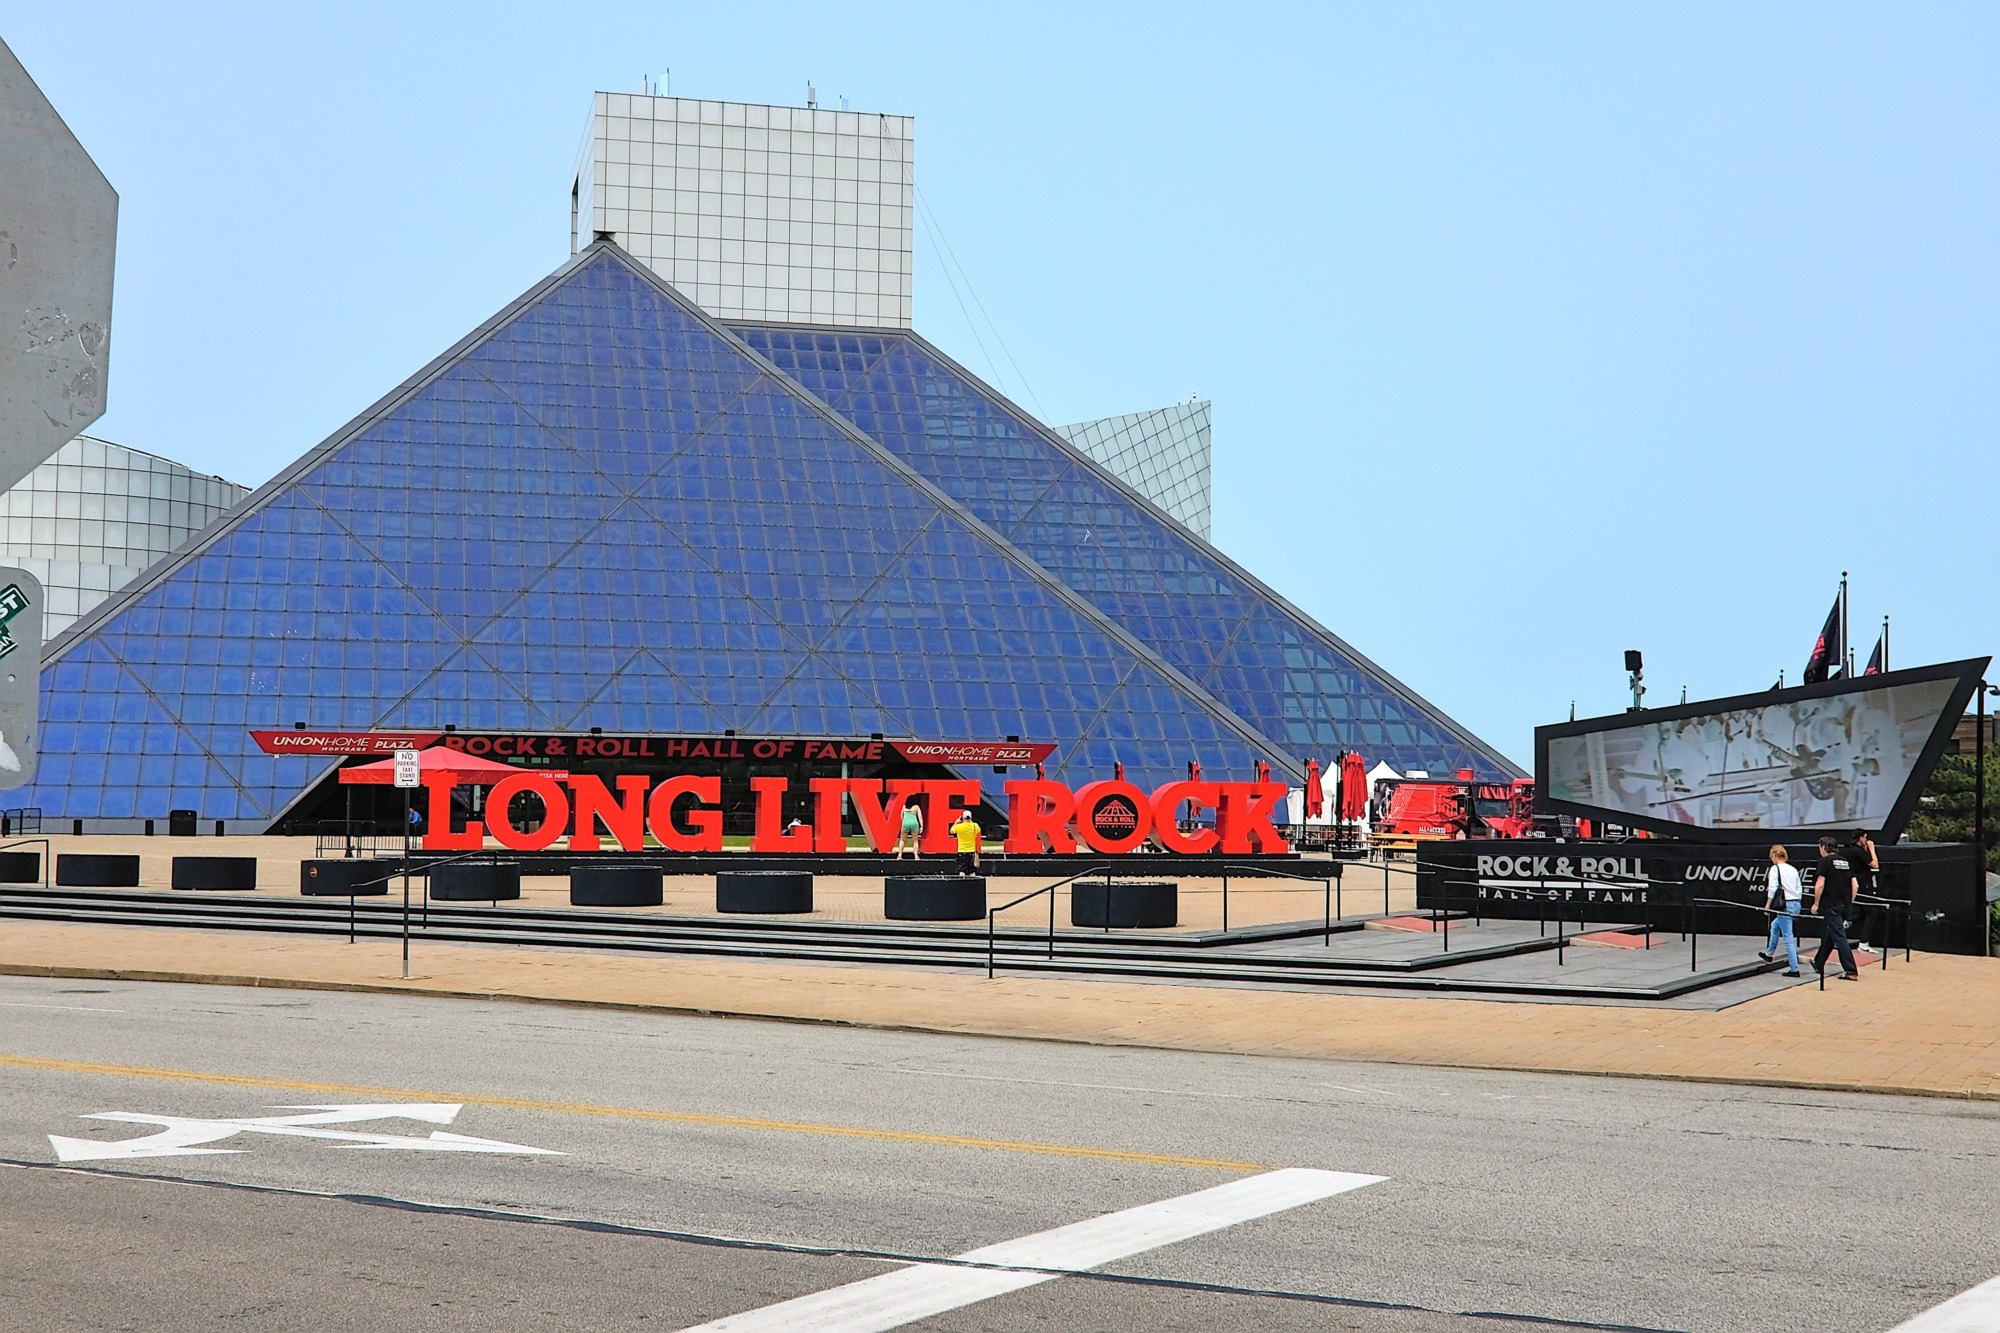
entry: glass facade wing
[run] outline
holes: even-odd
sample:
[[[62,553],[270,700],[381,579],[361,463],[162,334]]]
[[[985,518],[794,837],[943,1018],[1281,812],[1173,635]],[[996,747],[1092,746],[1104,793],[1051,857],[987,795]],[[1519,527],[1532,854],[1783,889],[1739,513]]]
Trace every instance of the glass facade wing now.
[[[1105,776],[1117,761],[1140,783],[1179,777],[1189,758],[1245,773],[1269,744],[903,467],[610,247],[598,247],[546,282],[374,411],[295,465],[195,549],[114,597],[55,646],[44,676],[43,772],[17,799],[58,818],[140,818],[193,808],[204,819],[272,821],[324,774],[332,760],[264,756],[251,728],[440,728],[695,733],[723,730],[978,739],[1015,735],[1057,742],[1060,773]],[[1028,496],[1056,479],[1033,450],[1020,449],[993,474]],[[967,467],[989,457],[977,439],[966,440]],[[859,372],[860,345],[836,356]]]
[[[1485,776],[1518,775],[1520,768],[1452,721],[1084,459],[1071,447],[913,335],[895,331],[853,332],[769,324],[731,323],[737,335],[892,451],[1268,738],[1286,745],[1298,761],[1351,748],[1396,767],[1446,773],[1468,766]]]

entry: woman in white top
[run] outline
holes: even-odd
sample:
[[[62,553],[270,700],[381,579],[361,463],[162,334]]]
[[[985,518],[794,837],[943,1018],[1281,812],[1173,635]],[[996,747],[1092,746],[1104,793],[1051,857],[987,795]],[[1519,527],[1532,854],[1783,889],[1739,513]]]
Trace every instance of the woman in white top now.
[[[1787,960],[1786,977],[1800,976],[1793,919],[1799,913],[1802,901],[1802,882],[1798,870],[1790,865],[1787,849],[1781,844],[1772,846],[1769,853],[1771,865],[1767,878],[1767,909],[1773,913],[1766,949],[1758,954],[1766,962],[1774,961],[1779,939],[1783,939]]]

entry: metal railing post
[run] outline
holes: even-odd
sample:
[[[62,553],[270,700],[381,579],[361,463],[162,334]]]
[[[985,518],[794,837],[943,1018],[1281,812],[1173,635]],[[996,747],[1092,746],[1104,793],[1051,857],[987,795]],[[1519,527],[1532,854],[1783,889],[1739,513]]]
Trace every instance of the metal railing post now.
[[[1229,892],[1229,872],[1226,864],[1222,870],[1221,889],[1221,930],[1226,933],[1229,928],[1228,896]]]

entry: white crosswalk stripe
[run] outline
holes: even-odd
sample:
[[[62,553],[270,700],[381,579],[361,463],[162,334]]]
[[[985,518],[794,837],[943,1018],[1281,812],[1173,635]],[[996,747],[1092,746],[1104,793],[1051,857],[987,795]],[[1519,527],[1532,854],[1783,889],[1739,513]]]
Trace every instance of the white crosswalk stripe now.
[[[963,1253],[950,1264],[921,1264],[697,1326],[682,1333],[876,1333],[1164,1246],[1378,1183],[1384,1177],[1290,1167]]]
[[[2000,1328],[2000,1277],[1996,1277],[1894,1327],[1889,1333],[1996,1333]]]

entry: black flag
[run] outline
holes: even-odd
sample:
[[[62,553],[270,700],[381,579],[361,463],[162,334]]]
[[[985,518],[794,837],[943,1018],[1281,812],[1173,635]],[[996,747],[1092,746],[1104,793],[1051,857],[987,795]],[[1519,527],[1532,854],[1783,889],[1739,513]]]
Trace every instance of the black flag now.
[[[1803,673],[1803,683],[1810,685],[1826,681],[1831,671],[1837,675],[1838,665],[1834,660],[1842,642],[1841,601],[1837,598],[1825,622]]]
[[[1886,649],[1886,631],[1878,640],[1862,674],[1866,675],[1881,674],[1884,669],[1884,660]]]

